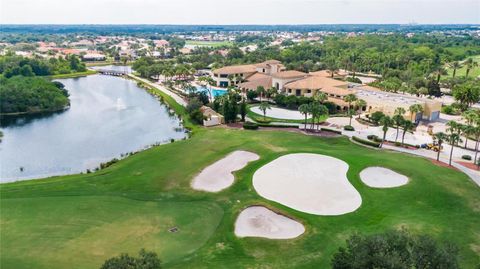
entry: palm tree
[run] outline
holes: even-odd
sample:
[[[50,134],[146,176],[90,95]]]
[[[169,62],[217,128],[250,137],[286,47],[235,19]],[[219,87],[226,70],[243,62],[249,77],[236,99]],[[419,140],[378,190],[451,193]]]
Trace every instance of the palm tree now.
[[[449,67],[453,69],[453,72],[452,77],[455,78],[456,73],[457,69],[461,68],[462,66],[462,64],[460,62],[456,61],[452,62],[449,65]]]
[[[258,86],[256,90],[257,93],[260,98],[260,102],[262,102],[262,97],[265,92],[265,88],[262,86]]]
[[[407,132],[413,130],[414,126],[415,127],[414,123],[408,120],[404,120],[402,126],[403,131],[402,136],[402,147],[404,144],[404,139]]]
[[[315,100],[322,104],[326,101],[328,100],[328,95],[325,93],[321,91],[317,91],[313,97],[314,99]]]
[[[473,60],[473,58],[468,58],[464,63],[466,67],[466,77],[468,77],[471,70],[472,69],[479,66],[479,63]]]
[[[383,147],[383,145],[385,141],[387,132],[389,127],[392,123],[392,119],[388,116],[385,116],[380,119],[380,124],[382,125],[383,137],[382,141],[379,147]]]
[[[439,149],[437,153],[437,161],[439,161],[440,154],[442,147],[443,142],[448,140],[449,138],[450,137],[446,134],[442,132],[439,132],[434,134],[434,140],[436,140],[438,145],[438,149]]]
[[[359,99],[355,101],[355,105],[357,109],[358,114],[358,118],[360,118],[361,112],[364,109],[362,108],[367,106],[367,105],[366,101],[362,99]]]
[[[320,112],[320,104],[318,102],[314,101],[315,102],[310,103],[309,108],[310,108],[310,112],[312,116],[312,122],[311,129],[313,130],[315,127],[315,120]]]
[[[438,84],[440,81],[442,75],[444,75],[448,74],[446,70],[443,66],[439,66],[433,71],[432,75],[436,77],[436,83]]]
[[[448,121],[446,125],[448,126],[447,130],[448,134],[448,139],[450,143],[451,147],[450,155],[449,160],[449,164],[451,167],[451,164],[453,153],[454,146],[461,142],[460,134],[462,129],[462,124],[458,123],[454,121]]]
[[[263,102],[259,105],[259,109],[263,112],[264,120],[266,119],[266,111],[267,109],[271,109],[271,107],[269,103],[267,102]]]
[[[310,112],[310,108],[309,104],[303,104],[299,106],[298,109],[300,113],[305,115],[305,124],[304,128],[306,132],[307,124],[307,117]]]
[[[352,117],[351,110],[350,112],[351,103],[356,101],[357,99],[357,97],[353,94],[349,94],[344,97],[344,101],[348,103],[348,115],[350,118],[349,125],[351,125]]]
[[[409,120],[413,121],[413,116],[419,113],[423,113],[423,106],[420,104],[414,104],[410,106],[409,109],[408,109],[411,115],[411,119]],[[417,120],[415,117],[415,122],[416,124]]]
[[[321,103],[318,107],[317,116],[317,120],[318,124],[317,127],[317,131],[319,130],[320,126],[320,122],[323,116],[329,115],[328,114],[328,109],[325,105],[321,105]]]
[[[397,107],[395,110],[394,115],[392,119],[395,124],[396,128],[396,135],[395,142],[397,141],[399,133],[399,129],[405,120],[403,116],[406,112],[404,108],[400,107]]]

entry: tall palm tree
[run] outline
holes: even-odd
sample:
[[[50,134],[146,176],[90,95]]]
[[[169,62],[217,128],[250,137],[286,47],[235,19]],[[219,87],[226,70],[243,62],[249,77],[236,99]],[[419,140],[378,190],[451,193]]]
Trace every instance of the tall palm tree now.
[[[457,69],[461,68],[462,66],[462,64],[460,62],[456,61],[452,62],[449,65],[449,67],[453,69],[452,77],[455,78],[456,73]]]
[[[448,74],[446,70],[443,66],[439,66],[433,71],[432,75],[436,77],[436,83],[438,84],[440,81],[442,75],[444,75]]]
[[[382,148],[385,141],[387,132],[389,127],[392,123],[392,119],[388,116],[384,116],[380,119],[380,123],[382,126],[383,136],[382,141],[380,145]]]
[[[402,147],[404,144],[404,140],[406,133],[412,130],[415,126],[412,122],[408,120],[404,120],[402,126],[403,133],[402,134]]]
[[[356,98],[355,94],[349,94],[344,97],[344,101],[348,103],[348,116],[350,117],[349,124],[350,126],[351,124],[352,119],[351,108],[351,104],[357,100],[357,96]]]
[[[319,130],[320,126],[320,122],[323,116],[329,115],[328,114],[328,109],[325,105],[321,105],[321,103],[318,107],[317,116],[317,120],[318,124],[317,127],[317,131]]]
[[[479,66],[479,63],[473,60],[473,58],[468,58],[464,63],[466,67],[466,77],[468,77],[471,70],[472,69]]]
[[[262,102],[262,97],[265,93],[265,88],[262,86],[258,86],[256,90],[257,93],[260,98],[260,102]]]
[[[299,106],[298,109],[300,113],[305,115],[305,124],[304,128],[306,132],[307,124],[307,119],[308,115],[310,112],[310,108],[309,104],[303,104]]]
[[[394,115],[392,119],[395,124],[396,128],[396,135],[395,142],[397,141],[399,133],[399,129],[405,120],[403,116],[406,112],[404,108],[400,107],[397,107],[395,110]]]
[[[412,122],[413,120],[416,124],[417,120],[415,117],[415,121],[414,121],[413,117],[415,115],[418,113],[424,112],[423,111],[423,106],[419,104],[414,104],[410,106],[409,109],[408,109],[411,115],[411,119],[410,119]]]
[[[269,103],[267,102],[263,102],[259,105],[259,109],[263,112],[264,120],[266,119],[266,111],[267,109],[271,109],[271,107]]]
[[[434,134],[434,140],[436,140],[439,149],[437,153],[437,161],[439,161],[440,154],[442,147],[443,142],[448,140],[449,138],[450,137],[446,134],[442,132],[439,132]]]
[[[462,124],[459,123],[455,121],[448,121],[446,125],[448,126],[447,130],[448,134],[448,139],[450,143],[451,147],[450,155],[449,160],[449,164],[451,167],[451,164],[453,153],[454,146],[461,142],[460,134],[462,129]]]
[[[311,129],[313,130],[315,127],[315,120],[320,112],[320,106],[321,106],[318,102],[314,101],[315,102],[310,103],[309,108],[310,106],[310,112],[312,116],[312,122]]]
[[[367,106],[367,102],[365,100],[361,99],[357,99],[355,102],[355,107],[357,108],[358,118],[360,118],[361,113],[363,109],[363,107],[366,107]]]

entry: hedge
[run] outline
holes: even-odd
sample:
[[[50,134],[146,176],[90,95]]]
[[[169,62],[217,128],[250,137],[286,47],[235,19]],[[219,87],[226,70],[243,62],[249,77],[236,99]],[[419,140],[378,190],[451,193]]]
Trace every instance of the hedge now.
[[[380,143],[375,142],[367,140],[354,136],[352,138],[353,140],[362,144],[378,148],[380,147]]]
[[[267,127],[284,128],[298,128],[298,126],[296,125],[291,125],[275,124],[258,123],[257,124],[258,126],[263,127]]]
[[[248,122],[243,123],[243,128],[249,130],[254,130],[258,129],[259,125],[255,123],[247,121]]]

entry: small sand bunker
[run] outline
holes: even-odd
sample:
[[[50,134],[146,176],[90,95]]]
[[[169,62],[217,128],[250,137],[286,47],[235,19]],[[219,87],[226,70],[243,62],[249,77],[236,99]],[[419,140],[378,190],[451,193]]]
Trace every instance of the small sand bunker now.
[[[274,212],[262,206],[253,206],[243,210],[239,215],[235,223],[235,234],[240,237],[262,237],[272,239],[289,239],[298,237],[305,232],[304,226],[300,223],[294,220]]]
[[[302,153],[303,154],[291,154],[285,155],[267,164],[256,171],[253,177],[253,185],[260,196],[300,211],[312,214],[321,215],[339,215],[355,211],[361,204],[361,197],[357,190],[351,185],[346,176],[348,168],[348,164],[339,159],[323,155]]]
[[[260,159],[258,155],[254,153],[239,150],[231,153],[225,157],[202,170],[201,173],[196,176],[191,184],[193,189],[211,192],[217,192],[226,188],[232,185],[234,181],[234,177],[232,172],[239,170],[246,166],[250,162]]]
[[[389,188],[396,187],[404,185],[408,183],[408,177],[407,177],[389,169],[381,167],[369,167],[361,171],[360,176],[361,180],[367,185],[371,187],[378,188]]]

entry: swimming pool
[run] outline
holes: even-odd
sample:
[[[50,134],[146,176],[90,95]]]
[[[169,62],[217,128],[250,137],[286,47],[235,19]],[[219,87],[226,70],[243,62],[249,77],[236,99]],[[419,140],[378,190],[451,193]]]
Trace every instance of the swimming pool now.
[[[207,91],[207,95],[208,94],[208,90],[211,89],[212,96],[214,97],[221,96],[227,93],[227,90],[225,89],[213,87],[210,87],[208,88],[204,86],[196,86],[197,90],[201,92]]]

